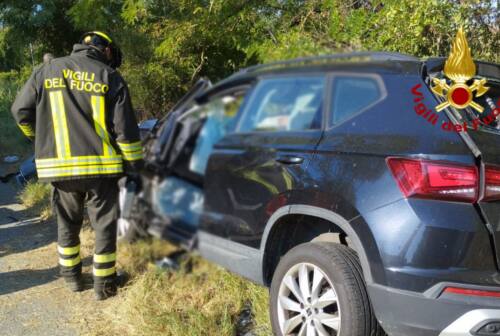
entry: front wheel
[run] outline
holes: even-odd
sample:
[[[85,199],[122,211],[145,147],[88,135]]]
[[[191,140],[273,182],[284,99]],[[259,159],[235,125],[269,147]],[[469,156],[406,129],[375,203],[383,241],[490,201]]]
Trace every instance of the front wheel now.
[[[271,286],[270,305],[272,326],[275,335],[322,336],[381,336],[385,334],[377,322],[368,297],[358,257],[353,250],[345,246],[333,243],[316,242],[302,244],[290,250],[281,260],[274,274]]]

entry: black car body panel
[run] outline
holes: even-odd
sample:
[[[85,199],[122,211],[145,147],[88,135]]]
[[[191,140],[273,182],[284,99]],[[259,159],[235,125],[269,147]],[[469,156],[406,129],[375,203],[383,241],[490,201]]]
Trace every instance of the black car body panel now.
[[[467,202],[433,199],[405,198],[388,166],[388,158],[405,158],[475,167],[481,172],[485,165],[500,165],[499,134],[497,129],[482,127],[478,131],[460,132],[444,130],[443,123],[457,122],[458,112],[450,109],[423,118],[421,108],[432,112],[440,101],[429,89],[431,77],[440,76],[444,59],[422,60],[393,55],[389,58],[348,62],[325,58],[278,63],[244,70],[210,87],[206,85],[178,112],[174,112],[158,125],[152,137],[144,181],[143,202],[167,228],[164,237],[179,241],[179,235],[169,236],[168,232],[187,231],[181,227],[188,225],[190,232],[182,237],[187,240],[197,237],[199,250],[205,257],[260,284],[269,285],[276,262],[289,248],[323,234],[336,233],[356,251],[361,261],[363,272],[378,319],[389,335],[438,335],[451,323],[473,308],[498,308],[499,304],[478,299],[464,302],[461,297],[449,297],[442,293],[444,284],[496,288],[500,282],[497,258],[500,235],[500,202]],[[264,100],[258,94],[265,84],[285,79],[321,78],[322,94],[314,119],[308,129],[273,129],[247,130],[244,126],[248,110],[260,115],[262,109],[252,110],[254,103]],[[188,161],[197,146],[197,139],[209,117],[188,121],[189,117],[180,117],[188,110],[192,111],[239,90],[243,98],[229,131],[213,144],[204,172],[193,178]],[[203,192],[203,209],[187,224],[174,225],[166,219],[169,211],[155,211],[159,186],[171,177],[184,179],[198,188],[191,195]],[[366,78],[377,93],[371,102],[340,119],[335,92],[339,80]],[[478,76],[488,77],[494,84],[500,73],[498,65],[478,61]],[[405,303],[418,305],[418,314],[411,321],[399,313]],[[179,124],[192,122],[197,125],[188,131],[179,139]],[[450,310],[439,321],[430,314],[449,306]],[[176,142],[180,146],[175,150],[185,156],[176,163],[171,156]],[[312,94],[303,96],[298,104],[306,105],[315,99]],[[351,100],[360,102],[368,98],[353,94]],[[278,123],[273,116],[262,124]]]
[[[205,201],[205,215],[200,225],[200,229],[212,233],[216,233],[222,237],[256,248],[260,246],[264,225],[278,207],[292,203],[297,192],[305,187],[303,182],[305,173],[321,135],[321,130],[302,133],[290,133],[262,135],[242,134],[231,135],[226,137],[216,145],[209,161],[204,191],[212,196]],[[288,163],[285,161],[294,159],[301,160],[301,164]],[[220,221],[224,221],[224,225],[220,225]]]
[[[370,265],[384,265],[383,271],[378,267],[371,267],[375,283],[399,289],[422,292],[439,282],[446,281],[481,284],[482,285],[495,285],[500,278],[496,270],[495,260],[490,244],[488,231],[473,205],[454,202],[438,203],[426,200],[409,200],[403,199],[370,212],[352,222],[364,246],[370,246],[362,241],[373,234],[373,238],[366,242],[375,242],[374,249],[368,251]],[[378,223],[363,229],[363,221],[370,223]],[[391,220],[393,213],[399,214]],[[447,213],[444,221],[443,214]]]

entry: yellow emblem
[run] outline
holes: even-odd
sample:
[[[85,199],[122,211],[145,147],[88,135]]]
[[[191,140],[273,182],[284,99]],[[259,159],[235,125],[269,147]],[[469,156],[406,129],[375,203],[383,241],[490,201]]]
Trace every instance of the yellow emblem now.
[[[488,91],[489,87],[485,87],[486,79],[475,80],[471,86],[466,84],[476,73],[476,67],[472,58],[469,46],[462,28],[460,28],[453,43],[451,52],[444,66],[444,75],[452,81],[449,86],[445,79],[441,79],[433,78],[434,86],[431,86],[431,90],[439,96],[446,97],[446,101],[436,106],[438,112],[449,106],[452,106],[458,109],[464,109],[469,106],[482,113],[485,108],[473,101],[474,97],[480,97]]]

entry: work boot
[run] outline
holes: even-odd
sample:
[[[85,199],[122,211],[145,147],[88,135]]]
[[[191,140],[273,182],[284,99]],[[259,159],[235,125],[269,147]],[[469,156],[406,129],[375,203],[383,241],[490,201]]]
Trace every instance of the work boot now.
[[[130,278],[129,274],[127,272],[123,271],[117,271],[115,278],[115,284],[116,284],[118,288],[123,288]]]
[[[64,279],[68,288],[72,291],[75,292],[79,292],[84,290],[84,285],[83,278],[81,274],[77,274],[79,275],[71,276],[65,276]]]
[[[100,283],[94,283],[95,300],[99,301],[105,300],[116,295],[117,293],[117,286],[115,278]]]

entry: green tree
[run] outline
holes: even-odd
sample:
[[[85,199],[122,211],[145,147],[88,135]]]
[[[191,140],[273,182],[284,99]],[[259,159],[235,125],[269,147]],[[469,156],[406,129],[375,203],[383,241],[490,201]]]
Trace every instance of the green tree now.
[[[223,78],[243,67],[257,63],[303,56],[347,51],[370,50],[403,52],[421,57],[447,55],[453,38],[459,26],[465,27],[474,58],[500,62],[500,41],[498,7],[497,0],[427,0],[423,1],[403,0],[145,0],[30,0],[23,1],[5,0],[0,3],[0,70],[23,69],[23,76],[30,71],[32,53],[37,64],[43,52],[51,51],[58,56],[68,54],[82,31],[98,29],[109,32],[122,48],[126,60],[121,70],[130,85],[135,105],[149,115],[162,115],[200,77],[209,77],[213,82]]]
[[[44,52],[50,52],[61,57],[70,49],[72,44],[79,36],[79,32],[74,27],[67,12],[75,0],[46,0],[40,1],[28,0],[24,1],[4,0],[0,4],[0,45],[5,47],[0,55],[0,64],[4,65],[4,70],[22,68],[25,64],[39,63]]]

